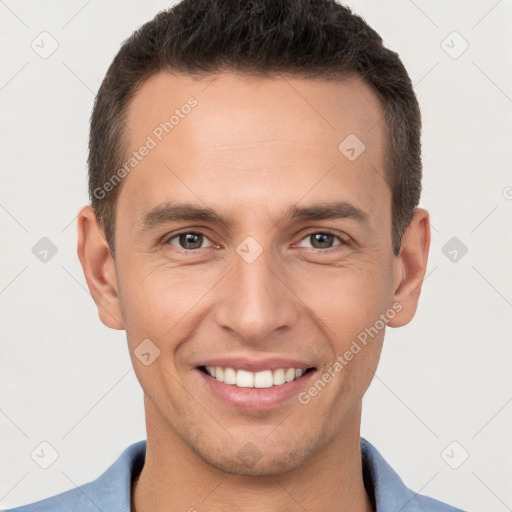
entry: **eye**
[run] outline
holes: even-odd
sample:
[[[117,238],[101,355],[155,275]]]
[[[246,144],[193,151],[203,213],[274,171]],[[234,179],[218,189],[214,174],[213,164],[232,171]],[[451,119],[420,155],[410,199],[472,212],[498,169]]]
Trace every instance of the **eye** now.
[[[201,233],[195,232],[185,232],[175,235],[168,239],[166,243],[172,245],[179,247],[182,249],[189,250],[201,249],[204,241],[209,241],[209,239]],[[178,245],[172,242],[177,239]]]
[[[335,246],[340,245],[344,245],[347,243],[338,236],[333,234],[333,233],[321,231],[322,232],[314,232],[309,234],[301,240],[301,242],[305,240],[310,244],[305,247],[310,247],[316,249],[329,249]],[[337,239],[338,243],[334,243]]]

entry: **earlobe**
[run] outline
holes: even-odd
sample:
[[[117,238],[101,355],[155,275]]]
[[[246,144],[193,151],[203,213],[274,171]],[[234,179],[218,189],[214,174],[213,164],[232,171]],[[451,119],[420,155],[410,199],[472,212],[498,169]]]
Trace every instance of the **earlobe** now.
[[[400,327],[410,322],[414,316],[417,308],[422,285],[426,271],[430,241],[430,229],[429,214],[425,209],[417,208],[409,225],[402,238],[402,242],[399,254],[395,259],[394,266],[394,272],[395,288],[392,302],[401,305],[401,311],[387,324],[391,327]]]
[[[114,262],[102,229],[98,222],[92,206],[84,206],[78,214],[78,240],[77,253],[82,266],[87,284],[94,301],[98,309],[98,313],[102,323],[113,329],[124,329],[121,312]]]

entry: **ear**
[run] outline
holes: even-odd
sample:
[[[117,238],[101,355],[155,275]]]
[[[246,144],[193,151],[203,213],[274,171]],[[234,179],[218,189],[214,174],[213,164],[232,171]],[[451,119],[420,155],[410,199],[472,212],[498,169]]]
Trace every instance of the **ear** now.
[[[404,233],[399,253],[394,262],[394,288],[393,303],[400,304],[401,308],[394,318],[389,320],[388,325],[392,327],[400,327],[410,322],[415,315],[426,269],[431,236],[430,229],[429,215],[426,210],[418,208],[415,212],[409,226]]]
[[[99,317],[103,324],[113,329],[124,329],[119,299],[114,260],[111,255],[103,230],[99,224],[92,206],[85,206],[78,212],[78,242],[77,251],[89,290],[98,309]]]

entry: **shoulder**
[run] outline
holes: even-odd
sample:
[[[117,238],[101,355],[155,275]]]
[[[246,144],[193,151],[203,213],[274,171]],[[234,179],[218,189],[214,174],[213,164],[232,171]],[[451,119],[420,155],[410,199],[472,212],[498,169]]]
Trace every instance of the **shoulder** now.
[[[406,487],[402,480],[374,446],[367,439],[361,438],[361,452],[364,478],[366,486],[373,490],[376,506],[378,512],[390,512],[398,510],[402,512],[465,512],[460,509],[424,495],[419,494]]]
[[[409,505],[409,508],[403,509],[405,510],[413,512],[466,512],[461,509],[450,505],[427,496],[416,494],[412,499]]]
[[[130,512],[131,485],[134,478],[140,473],[145,459],[146,441],[139,441],[125,449],[119,457],[103,474],[93,481],[57,495],[31,504],[7,510],[5,512],[91,512],[97,512],[101,510],[112,512]]]
[[[94,481],[76,488],[34,503],[6,510],[5,512],[65,512],[78,511],[89,512],[101,510],[101,505],[96,506],[94,502],[95,496],[96,481]]]

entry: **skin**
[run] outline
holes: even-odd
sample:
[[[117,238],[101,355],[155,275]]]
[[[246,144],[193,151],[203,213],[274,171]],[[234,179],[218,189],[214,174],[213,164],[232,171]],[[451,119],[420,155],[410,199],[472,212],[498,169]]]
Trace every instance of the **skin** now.
[[[259,357],[275,356],[299,359],[316,368],[316,380],[349,348],[352,341],[396,303],[402,308],[387,325],[399,328],[414,317],[427,263],[430,235],[428,212],[417,209],[395,258],[391,243],[391,192],[383,177],[385,130],[382,107],[373,91],[357,78],[336,82],[279,77],[250,79],[225,72],[199,79],[161,73],[149,79],[134,96],[126,117],[128,150],[137,150],[153,130],[192,95],[199,104],[129,173],[119,193],[116,215],[116,262],[112,259],[103,232],[90,205],[80,210],[78,254],[102,323],[114,329],[125,329],[134,370],[143,389],[147,431],[146,463],[133,489],[133,510],[261,511],[330,510],[373,511],[372,497],[366,492],[361,475],[360,434],[361,402],[377,367],[384,336],[384,328],[305,406],[294,397],[272,410],[245,410],[226,405],[210,392],[198,376],[197,361],[217,355]],[[165,202],[181,202],[209,208],[232,220],[231,225],[197,221],[174,221],[141,231],[142,214]],[[299,221],[284,217],[289,207],[334,202],[343,200],[367,213],[367,223],[351,218]],[[337,147],[351,132],[364,142],[366,149],[355,161],[349,161]],[[160,349],[160,355],[147,367],[133,353],[143,339],[149,339]],[[254,238],[264,251],[249,264],[235,250],[248,235]],[[184,231],[204,234],[202,249],[189,249],[173,234]],[[236,456],[249,441],[261,456],[254,465]],[[325,248],[313,248],[312,233],[333,232]]]

